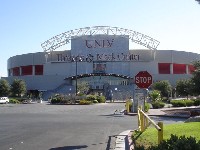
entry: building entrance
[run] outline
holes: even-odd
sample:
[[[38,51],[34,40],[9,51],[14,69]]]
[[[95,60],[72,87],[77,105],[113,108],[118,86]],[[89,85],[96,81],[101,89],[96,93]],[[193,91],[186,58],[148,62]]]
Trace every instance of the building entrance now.
[[[89,89],[87,93],[89,94],[90,93],[94,94],[103,95],[107,98],[105,99],[126,99],[126,97],[130,97],[131,93],[131,87],[132,85],[130,81],[131,79],[130,77],[121,75],[113,74],[89,74],[85,75],[79,76],[78,75],[77,80],[78,85],[82,83],[87,83],[88,86],[89,84]],[[76,86],[76,80],[72,80],[72,85]]]

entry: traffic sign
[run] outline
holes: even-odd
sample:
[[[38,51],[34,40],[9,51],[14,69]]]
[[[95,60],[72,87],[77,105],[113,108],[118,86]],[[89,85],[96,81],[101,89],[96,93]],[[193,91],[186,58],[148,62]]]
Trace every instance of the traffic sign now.
[[[140,88],[148,88],[152,83],[152,76],[146,71],[140,71],[135,77],[135,84]]]

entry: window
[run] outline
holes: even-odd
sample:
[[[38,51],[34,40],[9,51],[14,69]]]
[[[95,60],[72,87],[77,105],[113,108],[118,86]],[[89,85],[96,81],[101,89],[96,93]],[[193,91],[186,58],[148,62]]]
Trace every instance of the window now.
[[[22,75],[32,75],[32,65],[28,65],[30,66],[21,66],[22,70]]]
[[[13,67],[13,76],[19,76],[20,74],[20,68],[19,67],[15,67],[14,69]]]
[[[186,64],[173,64],[173,74],[186,74]]]
[[[94,62],[93,65],[93,73],[105,73],[106,71],[106,63],[104,62]]]
[[[193,65],[188,65],[189,74],[192,74],[194,72],[195,68]]]
[[[35,75],[43,75],[43,65],[35,65]]]
[[[170,74],[170,63],[158,63],[158,70],[159,74]]]

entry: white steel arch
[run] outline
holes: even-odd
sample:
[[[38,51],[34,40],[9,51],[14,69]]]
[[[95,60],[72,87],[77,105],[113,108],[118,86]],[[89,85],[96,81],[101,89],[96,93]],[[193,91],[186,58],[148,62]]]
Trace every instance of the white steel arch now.
[[[76,37],[82,36],[85,35],[97,35],[101,34],[110,35],[120,35],[126,37],[128,37],[131,41],[144,46],[151,50],[156,50],[160,42],[148,36],[143,34],[136,31],[126,29],[117,27],[103,26],[95,26],[93,27],[89,27],[81,28],[73,30],[68,31],[55,36],[41,44],[42,48],[43,48],[44,52],[53,51],[58,48],[66,44],[70,43],[70,40]]]

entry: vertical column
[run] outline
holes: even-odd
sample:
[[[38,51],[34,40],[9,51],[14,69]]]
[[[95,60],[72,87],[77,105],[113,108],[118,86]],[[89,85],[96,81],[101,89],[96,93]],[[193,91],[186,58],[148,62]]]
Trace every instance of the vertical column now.
[[[189,74],[189,66],[190,65],[186,64],[186,74]]]
[[[32,65],[32,75],[35,75],[35,65]]]
[[[13,76],[13,68],[12,68],[8,70],[9,76]]]
[[[170,66],[170,74],[173,74],[173,63],[171,63]]]
[[[22,67],[20,65],[19,70],[19,76],[22,76]]]

